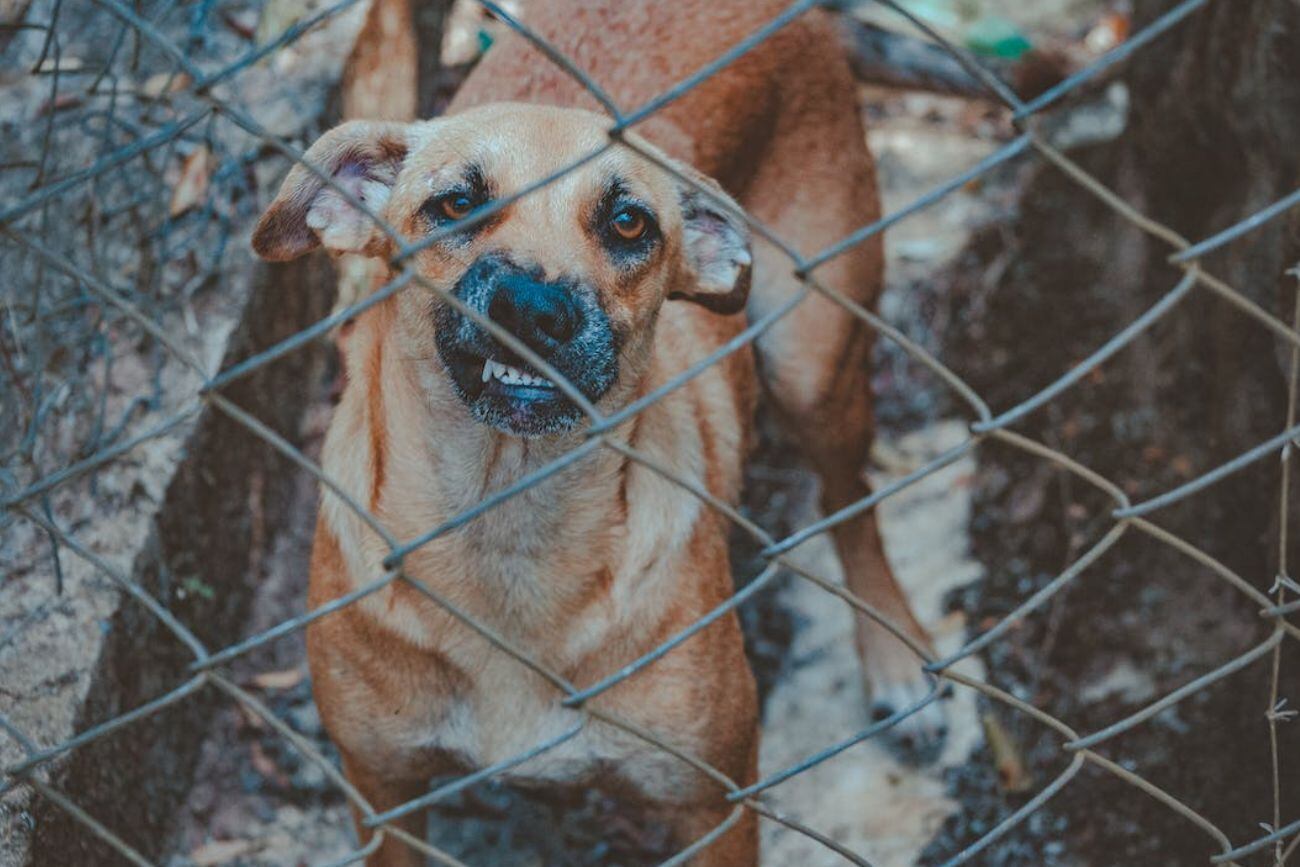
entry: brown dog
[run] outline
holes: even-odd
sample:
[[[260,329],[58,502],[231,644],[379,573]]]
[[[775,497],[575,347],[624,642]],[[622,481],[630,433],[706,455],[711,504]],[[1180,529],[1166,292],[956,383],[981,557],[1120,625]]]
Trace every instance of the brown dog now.
[[[754,318],[789,300],[801,285],[776,249],[751,243],[732,202],[705,175],[715,178],[753,214],[807,255],[877,217],[878,201],[847,66],[828,19],[817,12],[801,18],[641,125],[628,139],[654,159],[618,145],[475,226],[450,233],[417,255],[418,271],[460,304],[411,287],[361,314],[344,342],[348,382],[325,444],[322,466],[399,541],[417,537],[583,443],[583,414],[556,386],[456,307],[470,308],[516,336],[606,415],[647,394],[724,344]],[[602,448],[406,557],[407,574],[579,688],[597,682],[689,625],[731,594],[726,522],[690,493],[613,449]],[[556,688],[412,587],[394,582],[312,625],[307,639],[317,701],[352,782],[379,812],[420,795],[431,777],[505,760],[572,729],[581,716],[560,706]],[[564,167],[605,143],[610,123],[578,85],[520,38],[496,45],[463,88],[447,117],[413,124],[353,122],[326,133],[308,152],[309,159],[413,241]],[[765,333],[757,344],[764,391],[823,476],[823,507],[834,511],[869,494],[862,472],[872,435],[867,328],[840,306],[814,295]],[[777,3],[688,0],[672,4],[536,0],[528,22],[626,108],[653,98],[774,17]],[[729,613],[652,665],[591,700],[590,708],[637,726],[745,784],[756,775],[757,707],[736,618]],[[737,501],[758,384],[755,361],[747,348],[714,365],[607,434],[729,502]],[[573,738],[506,773],[507,779],[536,784],[605,784],[666,811],[684,846],[724,820],[731,809],[718,785],[686,762],[617,727],[593,719]],[[386,259],[393,247],[368,219],[306,169],[295,167],[255,231],[253,246],[266,259],[289,260],[316,247]],[[387,547],[341,498],[324,494],[312,562],[310,605],[315,608],[380,578]],[[851,589],[925,642],[884,557],[872,512],[838,525],[834,534]],[[927,687],[915,656],[881,628],[863,619],[858,635],[867,678],[884,713],[921,699]],[[864,305],[873,303],[881,282],[881,248],[875,240],[826,263],[816,276]],[[757,823],[747,816],[693,862],[720,866],[757,864]],[[402,842],[389,838],[371,864],[420,863]],[[935,736],[942,719],[932,707],[903,724],[913,736]],[[402,825],[418,836],[422,823],[409,815]]]

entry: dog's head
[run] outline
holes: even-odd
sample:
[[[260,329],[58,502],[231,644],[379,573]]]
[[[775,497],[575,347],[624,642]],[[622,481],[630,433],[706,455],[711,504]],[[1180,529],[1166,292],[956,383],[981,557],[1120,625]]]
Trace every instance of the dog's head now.
[[[320,178],[327,176],[378,215],[408,243],[439,235],[413,259],[422,280],[456,298],[458,306],[431,292],[412,289],[401,293],[399,323],[410,357],[440,366],[450,387],[477,420],[512,434],[534,436],[570,429],[582,419],[581,410],[533,366],[463,311],[468,308],[515,337],[599,407],[616,402],[645,369],[659,309],[670,298],[698,303],[722,314],[742,311],[748,291],[751,255],[738,207],[713,182],[637,140],[654,161],[620,144],[483,218],[483,210],[570,165],[606,142],[609,119],[583,111],[502,103],[431,121],[408,124],[351,122],[324,134],[306,154],[322,175],[296,165],[253,233],[253,247],[263,258],[287,261],[322,245],[332,252],[390,258],[398,248],[378,226]]]

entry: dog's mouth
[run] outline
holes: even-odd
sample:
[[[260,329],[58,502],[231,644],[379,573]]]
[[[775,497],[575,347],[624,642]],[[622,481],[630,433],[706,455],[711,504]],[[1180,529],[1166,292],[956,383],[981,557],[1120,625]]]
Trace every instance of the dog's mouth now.
[[[575,390],[594,405],[613,387],[619,376],[619,340],[599,301],[598,293],[579,279],[542,282],[535,269],[524,268],[499,255],[481,257],[459,280],[453,292],[464,304],[508,331],[571,387],[563,389],[466,315],[446,303],[435,308],[435,342],[452,386],[475,420],[512,435],[534,437],[570,431],[580,425],[586,414],[564,393]]]
[[[480,381],[485,389],[493,393],[530,400],[548,397],[558,390],[555,384],[544,376],[534,374],[525,369],[492,359],[483,359]]]
[[[569,430],[581,422],[583,413],[552,380],[500,347],[486,355],[464,348],[448,351],[444,348],[443,355],[454,390],[477,420],[510,434],[525,436],[537,436]],[[569,380],[585,393],[580,376]]]

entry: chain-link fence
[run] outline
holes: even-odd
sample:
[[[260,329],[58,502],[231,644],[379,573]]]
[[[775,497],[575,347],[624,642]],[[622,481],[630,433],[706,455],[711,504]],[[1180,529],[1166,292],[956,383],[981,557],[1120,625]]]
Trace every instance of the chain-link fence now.
[[[223,693],[269,726],[324,772],[376,832],[367,846],[336,863],[354,863],[395,837],[443,865],[462,862],[391,823],[473,783],[493,778],[566,742],[588,726],[612,726],[672,755],[710,779],[733,809],[726,821],[664,863],[683,864],[733,827],[748,810],[812,838],[854,864],[870,863],[824,834],[773,809],[765,794],[784,781],[890,729],[952,688],[973,690],[1056,731],[1069,762],[1062,773],[946,865],[966,863],[1036,811],[1090,764],[1141,790],[1187,820],[1220,850],[1211,861],[1229,864],[1268,850],[1280,865],[1300,846],[1300,820],[1283,821],[1253,840],[1234,840],[1181,799],[1099,752],[1103,744],[1281,648],[1300,631],[1286,616],[1300,609],[1286,571],[1288,480],[1282,480],[1279,581],[1267,592],[1155,521],[1159,513],[1255,462],[1290,454],[1297,436],[1296,388],[1300,367],[1300,303],[1289,325],[1207,270],[1202,258],[1300,203],[1300,190],[1213,236],[1191,242],[1123,200],[1048,141],[1038,116],[1205,7],[1210,0],[1188,0],[1046,92],[1026,102],[978,62],[893,0],[876,0],[944,49],[1009,112],[1019,135],[987,158],[912,203],[806,257],[753,216],[743,215],[754,234],[783,251],[803,289],[794,299],[751,322],[739,336],[668,383],[611,414],[602,414],[569,382],[520,340],[421,277],[412,264],[416,253],[466,225],[457,223],[410,243],[301,154],[282,133],[236,99],[240,81],[332,17],[355,12],[356,0],[331,4],[225,63],[241,42],[204,27],[214,4],[193,3],[186,26],[176,26],[173,5],[90,0],[76,8],[54,1],[44,22],[22,26],[42,33],[43,49],[30,85],[49,89],[39,122],[14,135],[3,171],[25,173],[26,192],[0,207],[9,294],[0,342],[6,378],[6,411],[4,515],[39,529],[56,555],[62,550],[90,563],[164,626],[191,654],[185,681],[60,743],[38,744],[2,714],[0,727],[27,755],[5,770],[4,791],[30,786],[134,864],[150,862],[43,772],[52,761],[204,692]],[[1158,302],[1062,377],[1009,409],[996,412],[954,371],[880,317],[820,281],[819,267],[1009,162],[1030,158],[1050,163],[1145,233],[1164,243],[1182,276]],[[583,444],[416,538],[398,538],[284,436],[227,397],[231,386],[330,333],[332,329],[399,292],[436,293],[556,383],[589,419]],[[594,684],[575,684],[520,649],[509,634],[478,621],[404,571],[409,555],[602,449],[611,449],[688,491],[760,545],[768,568],[720,607],[638,659],[619,660],[615,673]],[[609,435],[621,424],[754,340],[813,295],[821,295],[862,320],[934,374],[970,413],[968,439],[861,501],[779,539],[681,473]],[[73,480],[90,478],[123,456],[192,422],[203,411],[223,414],[314,476],[388,546],[384,575],[342,597],[235,644],[213,648],[154,595],[79,539],[76,527],[56,518],[50,496]],[[556,704],[576,713],[572,730],[382,814],[374,810],[317,748],[222,671],[230,662],[398,582],[421,594],[554,687]],[[926,698],[797,763],[746,785],[671,745],[666,738],[594,706],[590,700],[643,671],[772,582],[780,566],[838,598],[909,645],[933,684]],[[874,607],[790,557],[795,549],[991,441],[1020,450],[1068,472],[1113,500],[1109,532],[1048,583],[950,657],[937,659]],[[1100,731],[1078,732],[1049,711],[955,670],[955,663],[984,650],[1038,611],[1127,535],[1156,539],[1209,570],[1254,604],[1271,629],[1263,642]],[[1220,466],[1156,497],[1134,503],[1120,486],[1060,452],[1011,429],[1022,418],[1056,401],[1163,318],[1175,315],[1191,293],[1211,293],[1291,347],[1286,429]],[[251,165],[268,152],[301,164],[372,219],[393,244],[393,278],[375,292],[258,353],[221,368],[196,343],[186,304],[194,291],[220,275],[260,188]],[[628,148],[674,172],[624,134],[823,2],[799,0],[731,49],[643,106],[617,106],[590,77],[507,11],[486,0],[481,4],[581,84],[611,117],[607,142],[564,169],[495,200],[468,218],[478,223],[613,148]],[[152,361],[130,401],[111,403],[90,373],[109,378],[112,346],[125,334],[149,346]],[[60,52],[87,15],[107,17],[114,24],[96,62],[69,69]],[[169,386],[187,395],[179,406],[163,402],[165,360],[186,368]],[[1275,728],[1289,714],[1279,702],[1269,720]],[[61,150],[70,130],[80,145]],[[233,19],[227,33],[253,26]],[[707,197],[711,191],[675,172]]]

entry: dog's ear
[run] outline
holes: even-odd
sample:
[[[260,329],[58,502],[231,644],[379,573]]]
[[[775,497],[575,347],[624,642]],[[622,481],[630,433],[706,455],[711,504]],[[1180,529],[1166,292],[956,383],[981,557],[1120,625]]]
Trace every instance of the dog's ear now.
[[[698,185],[681,182],[681,200],[683,219],[682,248],[687,271],[683,281],[668,297],[692,301],[716,312],[727,314],[739,312],[745,308],[751,283],[752,257],[748,227],[741,216],[741,208],[717,183],[693,170],[679,165],[679,169]]]
[[[336,189],[326,185],[319,175],[300,163],[290,170],[277,195],[259,221],[252,235],[253,250],[264,259],[287,262],[323,245],[330,252],[383,256],[390,242],[371,217],[352,206]],[[411,125],[402,123],[355,121],[342,124],[322,135],[307,151],[304,159],[373,212],[381,217],[393,185],[408,154]]]

